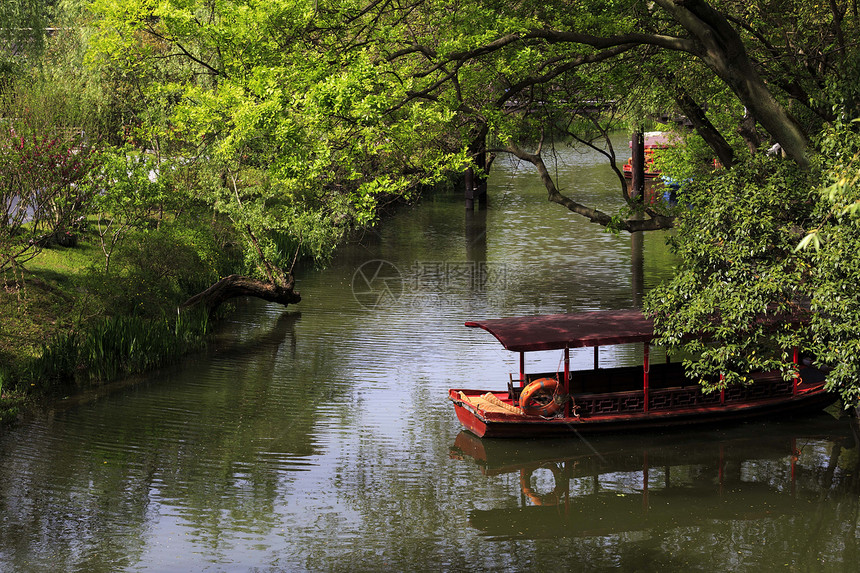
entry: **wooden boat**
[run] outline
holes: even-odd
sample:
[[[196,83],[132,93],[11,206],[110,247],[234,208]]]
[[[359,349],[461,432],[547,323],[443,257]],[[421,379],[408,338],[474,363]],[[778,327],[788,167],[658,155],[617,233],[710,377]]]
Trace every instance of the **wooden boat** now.
[[[659,178],[664,186],[677,188],[678,184],[662,174],[654,165],[655,156],[655,152],[659,150],[667,149],[679,144],[679,139],[671,133],[658,131],[652,131],[644,133],[644,176],[647,183]],[[628,180],[632,180],[633,174],[633,158],[629,156],[627,160],[622,166],[622,170],[624,177]],[[714,169],[720,169],[722,166],[718,159],[713,159],[712,165]]]
[[[681,363],[651,364],[649,358],[654,322],[637,310],[622,311],[605,311],[469,321],[465,326],[487,330],[508,350],[519,353],[519,375],[512,375],[507,390],[450,389],[449,394],[458,418],[465,428],[480,437],[530,437],[568,435],[583,432],[621,431],[712,423],[791,413],[816,412],[835,400],[835,395],[826,392],[823,372],[798,364],[799,375],[787,381],[777,372],[751,374],[752,383],[706,394],[697,382],[686,378]],[[598,350],[600,346],[642,343],[644,360],[642,366],[600,368]],[[556,373],[525,373],[525,353],[545,350],[563,350],[564,370]],[[594,368],[582,371],[570,371],[570,348],[594,347]]]
[[[654,154],[656,150],[669,148],[672,144],[671,134],[665,132],[655,131],[644,133],[644,175],[646,180],[657,178],[661,172],[654,167]],[[623,174],[628,179],[632,179],[633,165],[631,156],[622,167]]]

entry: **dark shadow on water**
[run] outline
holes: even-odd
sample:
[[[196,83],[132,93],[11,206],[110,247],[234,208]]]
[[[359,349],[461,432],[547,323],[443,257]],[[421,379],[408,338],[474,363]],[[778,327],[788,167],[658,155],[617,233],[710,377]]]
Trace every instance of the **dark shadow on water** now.
[[[520,491],[506,491],[520,503],[485,509],[479,499],[468,513],[470,525],[494,540],[515,539],[671,537],[674,532],[694,527],[706,534],[729,527],[739,537],[753,543],[763,523],[790,525],[789,536],[800,535],[799,524],[816,516],[809,513],[810,505],[822,501],[822,486],[828,498],[841,498],[840,504],[857,504],[860,459],[851,423],[824,415],[809,420],[747,424],[724,430],[699,430],[667,435],[598,437],[581,440],[485,440],[461,431],[451,449],[451,458],[473,461],[486,477],[511,474]],[[615,544],[621,560],[634,564],[644,551],[652,564],[664,562],[671,567],[676,558],[647,545]],[[707,564],[684,561],[678,564],[684,571]]]

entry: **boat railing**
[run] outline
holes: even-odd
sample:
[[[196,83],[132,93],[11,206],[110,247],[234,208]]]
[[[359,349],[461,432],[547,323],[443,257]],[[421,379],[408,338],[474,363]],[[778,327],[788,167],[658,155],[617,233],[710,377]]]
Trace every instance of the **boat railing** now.
[[[669,411],[691,408],[750,403],[788,397],[794,393],[794,383],[791,379],[785,380],[778,372],[758,373],[751,377],[754,383],[746,385],[733,385],[720,392],[705,393],[697,382],[684,378],[682,363],[652,365],[650,375],[651,382],[647,395],[647,409],[652,412]],[[642,386],[641,367],[620,367],[604,369],[571,371],[570,390],[580,415],[596,416],[645,412],[645,394]],[[512,374],[508,393],[512,401],[516,401],[519,393],[519,377]],[[526,382],[545,377],[555,377],[555,373],[526,374]]]
[[[755,384],[730,387],[723,392],[704,393],[699,386],[676,387],[650,390],[648,394],[648,411],[668,411],[686,408],[707,407],[740,403],[752,403],[777,398],[783,398],[792,394],[793,383],[776,376],[769,378],[757,380]],[[645,394],[643,390],[636,391],[574,394],[573,398],[579,409],[579,415],[596,416],[613,414],[640,413],[645,410]]]
[[[571,370],[570,375],[570,392],[574,394],[587,393],[598,394],[637,391],[641,391],[643,380],[642,366],[625,366],[584,370]],[[652,364],[650,368],[650,379],[651,389],[672,388],[685,385],[696,386],[695,382],[687,380],[684,376],[683,364],[679,362],[667,364]],[[555,378],[564,374],[548,373],[526,374],[526,383],[541,378]],[[515,387],[519,382],[519,377],[511,373],[511,382]]]

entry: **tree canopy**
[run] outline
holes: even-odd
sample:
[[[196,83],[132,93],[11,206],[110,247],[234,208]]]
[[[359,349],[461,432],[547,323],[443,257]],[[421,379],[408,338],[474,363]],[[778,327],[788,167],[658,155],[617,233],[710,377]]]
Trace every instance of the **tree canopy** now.
[[[308,211],[308,188],[338,187],[323,197],[326,209],[313,208],[313,221],[326,220],[324,236],[338,238],[345,220],[361,224],[371,221],[380,198],[408,195],[419,185],[438,180],[441,172],[462,169],[468,160],[483,169],[485,153],[510,153],[533,164],[547,186],[549,199],[600,224],[632,231],[672,227],[672,214],[636,204],[628,195],[619,172],[619,187],[633,210],[646,213],[646,220],[620,218],[582,204],[558,191],[544,164],[542,142],[566,140],[604,147],[608,131],[644,122],[653,114],[680,109],[724,166],[732,166],[737,155],[776,143],[801,167],[809,166],[809,137],[834,116],[834,105],[855,106],[854,86],[844,73],[853,60],[845,40],[857,23],[849,6],[798,3],[617,0],[537,3],[462,2],[449,0],[304,2],[98,0],[92,5],[102,31],[93,46],[108,73],[140,88],[134,98],[161,105],[136,119],[190,153],[205,149],[230,172],[254,162],[266,165],[267,184],[279,201],[288,196],[297,209],[286,207],[292,236],[315,247],[337,242],[308,236],[316,225],[297,222],[296,214]],[[240,210],[259,220],[247,200]],[[221,199],[223,209],[240,204]]]
[[[228,222],[239,238],[246,264],[232,284],[243,293],[251,285],[274,287],[284,303],[297,301],[291,274],[296,259],[323,262],[350,230],[375,223],[387,202],[413,199],[423,188],[470,168],[485,177],[494,154],[507,153],[533,164],[553,203],[610,229],[630,231],[676,228],[672,243],[681,260],[676,278],[649,299],[665,343],[697,353],[692,371],[725,371],[724,383],[739,381],[749,366],[793,369],[787,355],[765,351],[795,345],[832,370],[832,383],[852,399],[860,378],[849,362],[860,335],[848,300],[855,300],[853,274],[857,137],[860,18],[855,0],[591,0],[524,2],[437,0],[95,0],[84,9],[78,0],[67,0],[49,14],[78,35],[87,64],[84,72],[101,122],[88,130],[87,142],[104,147],[84,181],[65,184],[67,190],[86,191],[72,206],[90,205],[89,216],[135,207],[115,222],[142,220],[193,204]],[[619,129],[634,131],[667,115],[681,115],[690,127],[674,126],[681,144],[664,155],[660,168],[682,185],[677,206],[647,204],[629,194],[608,136]],[[592,146],[606,154],[628,207],[621,213],[605,213],[559,190],[545,162],[546,150],[561,143]],[[162,181],[129,204],[97,187],[128,173],[141,182],[142,164]],[[8,31],[29,13],[0,11]],[[716,347],[688,342],[692,334],[707,334]],[[118,160],[121,155],[136,157],[131,168]],[[111,234],[104,233],[107,268]],[[20,121],[7,109],[6,121]]]
[[[0,5],[0,76],[11,72],[17,62],[28,54],[36,53],[42,47],[44,36],[43,30],[48,19],[50,3],[43,0],[7,0]]]

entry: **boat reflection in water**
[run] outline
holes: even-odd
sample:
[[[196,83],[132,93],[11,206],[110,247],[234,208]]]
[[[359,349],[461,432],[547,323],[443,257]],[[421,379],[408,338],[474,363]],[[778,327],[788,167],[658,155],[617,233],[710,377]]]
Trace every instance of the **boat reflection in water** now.
[[[689,432],[684,436],[612,436],[575,440],[485,440],[465,431],[459,433],[451,450],[452,458],[475,461],[485,476],[510,475],[506,483],[511,488],[501,507],[469,511],[470,524],[492,538],[533,538],[588,537],[696,526],[717,521],[762,520],[810,510],[810,504],[821,499],[821,489],[835,489],[845,476],[857,476],[858,472],[857,442],[850,423],[825,416],[802,422],[746,425],[718,432],[708,431]]]

